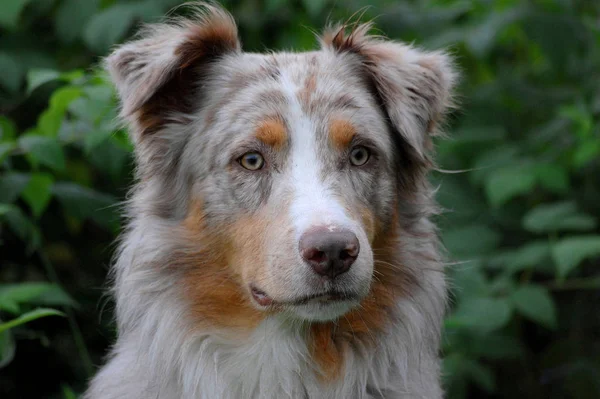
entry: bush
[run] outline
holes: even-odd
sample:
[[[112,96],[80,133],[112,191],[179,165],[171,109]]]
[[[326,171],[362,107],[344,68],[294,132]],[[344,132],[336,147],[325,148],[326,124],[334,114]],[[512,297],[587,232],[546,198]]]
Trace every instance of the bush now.
[[[449,398],[487,397],[600,398],[599,292],[600,216],[600,3],[592,0],[497,0],[379,1],[361,15],[365,19],[377,16],[377,27],[388,35],[432,49],[450,47],[464,73],[460,91],[462,110],[450,118],[451,139],[438,142],[439,169],[433,178],[440,186],[439,199],[446,211],[439,221],[451,261],[447,269],[453,292],[453,307],[447,318],[444,343],[444,367]],[[124,131],[115,124],[115,103],[112,89],[95,65],[113,44],[126,40],[139,22],[155,20],[181,1],[165,0],[3,0],[0,9],[0,236],[2,263],[0,274],[0,388],[3,397],[76,397],[114,337],[110,308],[103,307],[102,291],[113,242],[119,230],[119,203],[131,182],[131,146]],[[323,27],[329,14],[333,20],[345,20],[365,4],[356,0],[343,3],[323,0],[245,0],[224,3],[237,17],[246,50],[262,51],[263,47],[309,49],[317,45],[312,32],[303,26]]]

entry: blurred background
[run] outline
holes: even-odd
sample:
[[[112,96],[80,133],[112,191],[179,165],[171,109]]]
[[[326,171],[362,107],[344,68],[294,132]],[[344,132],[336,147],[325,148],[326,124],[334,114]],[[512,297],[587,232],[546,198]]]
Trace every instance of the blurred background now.
[[[438,142],[439,171],[433,175],[445,213],[438,219],[450,261],[448,272],[452,288],[452,308],[447,318],[443,344],[445,382],[449,398],[600,398],[600,384],[600,96],[600,0],[426,0],[418,1],[242,0],[223,3],[237,18],[245,50],[314,49],[317,45],[312,29],[320,30],[327,20],[346,20],[356,13],[364,20],[375,18],[380,33],[430,49],[450,48],[463,72],[459,93],[462,109],[449,117],[450,139]],[[94,374],[115,335],[110,298],[103,296],[106,273],[121,224],[118,207],[132,181],[131,146],[124,131],[115,128],[115,100],[113,90],[99,72],[98,61],[115,44],[126,40],[141,22],[155,21],[181,1],[167,0],[1,0],[0,5],[0,398],[76,398],[84,389],[86,380]]]

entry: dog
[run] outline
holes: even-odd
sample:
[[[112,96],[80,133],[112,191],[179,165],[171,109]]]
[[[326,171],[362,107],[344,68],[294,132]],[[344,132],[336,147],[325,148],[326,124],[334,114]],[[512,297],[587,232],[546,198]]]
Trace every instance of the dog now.
[[[208,399],[273,398],[441,398],[439,345],[441,326],[447,301],[441,245],[432,219],[438,212],[426,174],[434,167],[432,136],[441,132],[444,117],[453,106],[452,95],[457,76],[452,58],[443,52],[429,52],[369,34],[371,24],[332,25],[319,38],[319,51],[252,53],[242,51],[234,18],[218,5],[200,3],[194,16],[148,25],[134,40],[117,48],[105,61],[120,98],[122,119],[127,122],[135,150],[137,182],[127,204],[127,226],[112,270],[118,337],[107,361],[90,383],[85,399],[200,398]]]

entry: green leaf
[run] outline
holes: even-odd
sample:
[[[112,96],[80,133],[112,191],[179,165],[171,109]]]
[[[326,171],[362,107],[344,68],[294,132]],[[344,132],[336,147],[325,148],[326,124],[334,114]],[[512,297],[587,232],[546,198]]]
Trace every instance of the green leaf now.
[[[0,202],[5,203],[10,203],[17,199],[28,184],[31,177],[31,175],[22,173],[8,172],[0,176]]]
[[[495,391],[496,384],[495,380],[495,376],[491,369],[487,366],[475,361],[467,363],[466,370],[472,381],[485,391],[491,393]]]
[[[302,2],[305,8],[308,12],[308,14],[314,17],[320,15],[324,8],[327,4],[327,0],[303,0]]]
[[[596,226],[596,221],[593,216],[577,212],[577,206],[575,202],[570,201],[556,203],[539,205],[527,213],[523,219],[523,227],[527,230],[534,233],[540,233],[555,232],[564,230],[581,231],[593,230]]]
[[[23,192],[22,197],[32,210],[33,214],[36,218],[40,217],[46,208],[51,199],[52,195],[51,188],[54,181],[53,176],[45,173],[33,173],[29,182],[29,183]]]
[[[28,71],[26,81],[27,79],[27,88],[26,90],[27,94],[31,94],[35,89],[41,86],[46,83],[56,80],[60,78],[60,73],[57,71],[49,69],[33,69]]]
[[[462,301],[456,310],[455,314],[450,317],[447,321],[448,325],[467,328],[484,333],[488,333],[498,329],[506,325],[510,319],[512,311],[509,301],[503,298],[490,298],[482,297],[480,298],[470,298],[466,301]]]
[[[17,207],[14,205],[10,204],[6,204],[0,203],[0,217],[10,212],[15,210]]]
[[[537,177],[534,170],[530,167],[524,166],[515,166],[500,169],[491,174],[489,178],[486,182],[486,190],[487,198],[493,206],[498,207],[502,205],[509,200],[515,197],[529,192],[534,188]]]
[[[5,88],[10,92],[14,93],[18,91],[21,85],[23,74],[23,68],[16,58],[8,54],[4,53],[0,53],[0,71],[3,71],[0,74],[0,86]]]
[[[587,140],[579,145],[573,155],[573,165],[577,168],[582,167],[592,160],[597,159],[600,155],[600,140],[595,140]]]
[[[509,259],[508,270],[513,273],[525,269],[533,268],[543,263],[550,262],[550,244],[546,241],[534,241],[527,244],[514,251]]]
[[[77,397],[76,395],[70,387],[66,385],[62,385],[63,398],[66,399],[77,399]]]
[[[600,256],[600,235],[590,235],[586,236],[572,237],[563,239],[553,246],[552,251],[552,256],[557,265],[557,274],[559,278],[564,278],[584,260],[593,257]]]
[[[20,137],[19,141],[19,145],[26,151],[33,161],[34,166],[39,162],[55,170],[62,171],[65,169],[65,158],[61,145],[55,138],[32,134],[31,134]]]
[[[18,207],[14,207],[13,209],[6,213],[3,217],[7,222],[8,225],[19,238],[27,243],[26,253],[29,253],[41,245],[41,236],[38,228]]]
[[[567,170],[561,166],[553,164],[540,164],[535,166],[535,173],[541,186],[552,192],[563,194],[567,192],[569,188],[569,178]]]
[[[524,14],[522,8],[518,7],[514,7],[501,12],[490,13],[488,17],[482,20],[480,24],[470,29],[465,39],[469,48],[477,57],[482,58],[491,50],[502,30],[512,23],[521,18]]]
[[[99,0],[65,0],[60,5],[56,12],[55,19],[55,27],[58,38],[64,43],[71,43],[79,39],[82,32],[89,22],[90,18],[97,12],[99,4]]]
[[[511,300],[516,310],[528,318],[548,328],[556,328],[557,323],[556,316],[556,310],[554,302],[546,289],[540,286],[539,285],[523,285],[511,294]]]
[[[13,359],[15,355],[16,349],[16,344],[13,336],[11,331],[5,331],[0,334],[0,369],[8,365]]]
[[[2,3],[0,15],[0,25],[6,28],[13,29],[17,27],[20,17],[21,13],[26,5],[31,0],[2,0]]]
[[[115,217],[112,206],[116,203],[116,199],[113,197],[73,183],[56,183],[53,188],[53,193],[61,203],[67,213],[76,218],[80,219],[91,218],[98,223],[107,227],[114,222]]]
[[[468,347],[469,352],[475,354],[476,356],[494,360],[505,359],[516,359],[522,352],[522,346],[517,337],[509,335],[487,334],[469,334]]]
[[[12,141],[16,136],[16,127],[13,121],[6,117],[0,115],[0,142]]]
[[[21,325],[44,317],[53,316],[65,316],[64,313],[54,309],[44,308],[40,308],[33,310],[7,322],[0,323],[0,333]]]
[[[66,306],[75,307],[79,305],[59,286],[55,284],[44,282],[25,282],[27,283],[9,284],[0,285],[0,309],[8,312],[17,313],[20,311],[20,306],[24,304],[54,306]]]
[[[7,158],[10,153],[16,148],[16,144],[11,142],[3,142],[5,143],[0,143],[0,164],[5,160],[3,159]]]
[[[38,120],[38,128],[46,136],[56,137],[65,117],[66,112],[70,104],[77,99],[80,98],[83,92],[80,88],[72,86],[65,86],[56,90],[50,99],[50,106],[43,112]]]
[[[133,8],[126,4],[117,4],[93,16],[83,31],[83,37],[87,45],[93,50],[102,54],[106,53],[110,48],[113,45],[123,38],[133,23],[135,16],[135,12]]]
[[[485,225],[473,224],[472,225],[453,229],[447,229],[443,234],[443,242],[451,253],[456,256],[461,255],[471,255],[486,253],[497,247],[501,238],[498,232]]]
[[[91,153],[92,150],[109,138],[113,134],[112,130],[97,129],[89,133],[84,136],[84,149],[87,154]]]

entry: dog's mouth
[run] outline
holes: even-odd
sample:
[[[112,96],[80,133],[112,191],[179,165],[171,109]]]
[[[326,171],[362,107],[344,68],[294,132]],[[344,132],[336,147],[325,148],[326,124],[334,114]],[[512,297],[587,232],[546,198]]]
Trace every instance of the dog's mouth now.
[[[304,305],[310,303],[317,303],[324,304],[338,302],[355,300],[359,299],[357,295],[352,293],[335,290],[331,290],[324,292],[305,296],[288,300],[282,300],[276,301],[263,291],[254,286],[251,286],[251,293],[254,300],[258,305],[265,307],[277,305],[288,305],[295,306]]]

